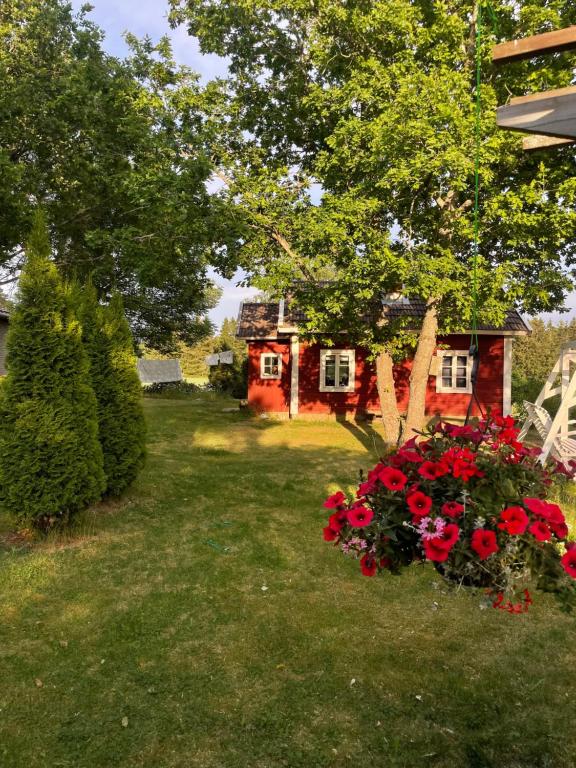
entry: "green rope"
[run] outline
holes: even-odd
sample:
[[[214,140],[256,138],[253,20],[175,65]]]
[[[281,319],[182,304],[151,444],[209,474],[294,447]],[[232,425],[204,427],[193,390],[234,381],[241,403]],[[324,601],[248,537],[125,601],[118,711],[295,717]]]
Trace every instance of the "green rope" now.
[[[479,176],[481,134],[481,80],[482,52],[481,47],[482,37],[482,3],[478,3],[475,44],[476,76],[475,101],[475,161],[474,184],[474,229],[473,252],[472,287],[472,324],[471,345],[478,349],[478,325],[477,316],[478,294],[478,266],[479,244],[479,193],[480,187]]]

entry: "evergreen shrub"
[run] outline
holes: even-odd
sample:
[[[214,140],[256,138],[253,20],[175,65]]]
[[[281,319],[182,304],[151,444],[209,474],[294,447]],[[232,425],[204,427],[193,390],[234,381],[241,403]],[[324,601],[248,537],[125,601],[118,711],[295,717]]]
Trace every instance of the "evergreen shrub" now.
[[[94,386],[97,391],[100,438],[104,454],[104,468],[107,480],[107,494],[119,495],[133,482],[144,463],[146,430],[142,402],[142,389],[137,373],[133,339],[124,311],[122,299],[119,294],[113,294],[109,306],[96,308],[98,336],[92,340],[93,378]]]
[[[12,313],[7,343],[8,373],[0,392],[0,505],[9,512],[20,526],[46,529],[67,521],[78,511],[99,499],[104,489],[103,457],[99,442],[96,399],[89,378],[89,362],[81,339],[81,327],[73,312],[70,294],[63,285],[55,265],[50,260],[50,248],[47,230],[42,215],[38,214],[28,245],[26,262],[20,279],[19,300]]]

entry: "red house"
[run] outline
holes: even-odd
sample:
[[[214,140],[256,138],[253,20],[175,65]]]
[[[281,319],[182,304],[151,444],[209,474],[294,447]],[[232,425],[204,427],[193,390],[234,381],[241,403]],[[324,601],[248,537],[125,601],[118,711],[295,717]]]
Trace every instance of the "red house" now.
[[[248,347],[248,406],[258,412],[266,412],[280,418],[315,417],[322,415],[345,415],[358,416],[380,413],[374,365],[369,361],[367,351],[338,340],[332,348],[308,343],[300,338],[297,324],[303,320],[299,310],[282,301],[275,303],[243,303],[240,309],[237,336],[246,340]],[[484,326],[479,329],[479,366],[475,393],[484,411],[489,408],[509,413],[511,406],[512,343],[515,337],[529,334],[530,330],[517,312],[511,310],[501,328]],[[469,333],[438,337],[438,348],[430,370],[427,394],[427,415],[440,414],[445,417],[464,418],[470,403],[472,360],[469,354],[470,337]],[[403,315],[416,322],[424,316],[425,306],[423,301],[402,299],[389,305],[389,315],[396,318]],[[411,360],[395,367],[396,391],[400,410],[405,412],[407,405]]]

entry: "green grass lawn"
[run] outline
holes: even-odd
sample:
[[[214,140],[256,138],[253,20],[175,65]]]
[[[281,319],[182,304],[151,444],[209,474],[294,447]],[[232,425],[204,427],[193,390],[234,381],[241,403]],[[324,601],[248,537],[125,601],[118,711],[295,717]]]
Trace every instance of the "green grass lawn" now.
[[[529,615],[514,616],[480,608],[478,599],[465,593],[447,594],[429,565],[415,567],[401,578],[366,579],[356,564],[322,541],[323,498],[340,484],[353,483],[359,467],[369,468],[382,444],[371,427],[325,422],[277,423],[221,411],[230,403],[211,395],[178,400],[151,399],[146,402],[149,425],[149,461],[141,478],[128,498],[85,515],[75,536],[28,546],[8,535],[8,521],[0,521],[4,544],[0,552],[0,768],[111,768],[115,766],[158,768],[318,768],[342,766],[480,768],[574,768],[576,764],[576,708],[575,704],[576,618],[558,613],[551,598],[539,595]]]

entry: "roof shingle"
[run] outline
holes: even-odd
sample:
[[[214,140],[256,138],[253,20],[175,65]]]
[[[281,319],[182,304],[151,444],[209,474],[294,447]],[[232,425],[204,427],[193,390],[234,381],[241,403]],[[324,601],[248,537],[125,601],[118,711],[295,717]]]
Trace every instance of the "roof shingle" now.
[[[244,303],[241,307],[238,326],[237,336],[241,338],[274,338],[278,335],[279,303],[268,303],[264,304],[250,303]],[[409,320],[413,319],[416,325],[423,319],[426,309],[426,301],[419,299],[412,299],[405,303],[395,303],[387,305],[388,317],[392,320],[404,319]],[[491,333],[506,332],[526,334],[530,333],[530,329],[516,310],[512,310],[507,313],[505,321],[501,327],[486,325],[478,325],[478,331]],[[283,327],[290,328],[295,328],[305,322],[306,318],[302,308],[290,303],[285,309]]]

